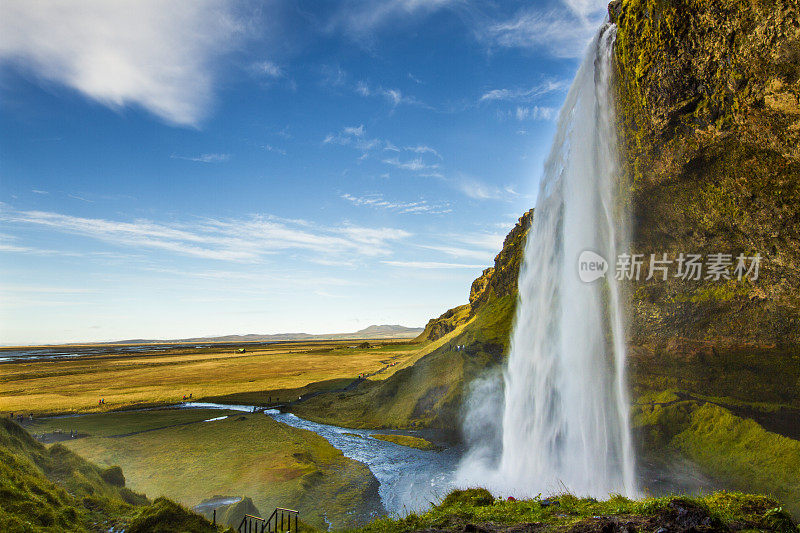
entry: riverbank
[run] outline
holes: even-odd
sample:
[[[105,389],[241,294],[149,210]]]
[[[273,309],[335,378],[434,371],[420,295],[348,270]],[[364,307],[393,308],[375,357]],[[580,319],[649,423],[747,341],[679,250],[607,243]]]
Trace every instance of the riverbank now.
[[[461,454],[457,448],[443,449],[442,442],[435,440],[435,432],[425,432],[424,436],[435,441],[437,451],[417,449],[373,438],[373,431],[348,429],[311,422],[276,410],[252,412],[255,406],[199,403],[186,403],[167,409],[98,413],[26,421],[25,427],[41,440],[57,440],[73,451],[101,465],[119,465],[128,473],[130,486],[153,497],[164,494],[189,507],[218,494],[250,496],[259,510],[287,506],[300,509],[309,523],[318,527],[352,527],[378,516],[424,510],[451,488],[452,475]],[[422,433],[415,434],[390,432],[398,436],[422,439]]]

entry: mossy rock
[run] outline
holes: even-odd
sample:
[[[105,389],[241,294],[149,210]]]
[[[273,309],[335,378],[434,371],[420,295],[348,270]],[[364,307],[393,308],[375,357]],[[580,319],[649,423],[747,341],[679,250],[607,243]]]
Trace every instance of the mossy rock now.
[[[441,507],[449,507],[457,505],[461,505],[475,507],[479,507],[491,505],[496,501],[494,497],[486,488],[471,488],[463,490],[455,490],[449,493],[441,503]]]

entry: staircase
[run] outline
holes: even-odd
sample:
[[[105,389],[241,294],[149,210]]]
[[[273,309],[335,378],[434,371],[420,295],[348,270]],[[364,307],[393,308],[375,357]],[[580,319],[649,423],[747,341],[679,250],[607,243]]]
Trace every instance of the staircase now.
[[[276,508],[268,519],[246,514],[243,518],[237,529],[239,533],[298,533],[298,511],[281,508]]]

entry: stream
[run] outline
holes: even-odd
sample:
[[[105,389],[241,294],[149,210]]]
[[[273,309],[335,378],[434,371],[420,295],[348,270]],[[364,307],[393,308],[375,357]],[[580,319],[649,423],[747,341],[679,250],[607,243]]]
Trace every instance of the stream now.
[[[372,438],[372,434],[414,434],[414,432],[401,432],[385,430],[366,430],[345,428],[308,421],[290,413],[284,413],[273,409],[262,411],[265,415],[290,426],[311,431],[325,438],[333,446],[341,451],[346,457],[366,464],[380,484],[379,493],[382,503],[389,514],[404,515],[425,510],[434,502],[440,501],[453,487],[454,474],[462,452],[454,447],[445,448],[441,451],[420,450]],[[179,407],[191,409],[215,409],[253,412],[254,406],[233,405],[199,402],[186,402]]]

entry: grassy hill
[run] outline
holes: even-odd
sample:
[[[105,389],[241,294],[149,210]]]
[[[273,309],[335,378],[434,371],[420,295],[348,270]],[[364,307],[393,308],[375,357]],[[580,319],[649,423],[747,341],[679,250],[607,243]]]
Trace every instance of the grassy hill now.
[[[159,531],[191,531],[201,533],[210,533],[218,531],[210,522],[174,503],[162,498],[152,503],[143,495],[126,488],[124,475],[119,467],[101,468],[85,460],[62,445],[56,444],[48,448],[38,443],[21,427],[8,419],[0,419],[0,531],[12,533],[21,532],[97,532],[123,529],[131,533]],[[154,519],[157,527],[148,526]]]

